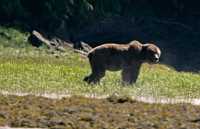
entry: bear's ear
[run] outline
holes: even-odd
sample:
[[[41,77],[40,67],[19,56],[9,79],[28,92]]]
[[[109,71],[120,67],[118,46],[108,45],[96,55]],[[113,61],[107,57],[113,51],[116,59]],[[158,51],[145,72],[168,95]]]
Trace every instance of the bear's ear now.
[[[161,51],[159,47],[154,44],[150,43],[145,43],[147,44],[143,44],[143,51],[154,51],[154,52],[159,54],[160,55],[161,55]]]

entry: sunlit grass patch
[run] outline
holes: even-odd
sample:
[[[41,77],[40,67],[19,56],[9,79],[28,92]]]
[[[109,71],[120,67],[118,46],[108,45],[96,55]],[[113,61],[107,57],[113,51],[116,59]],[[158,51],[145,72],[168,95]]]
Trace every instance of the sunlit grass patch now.
[[[141,96],[168,97],[189,97],[191,98],[200,96],[200,91],[198,90],[200,86],[200,75],[191,73],[178,72],[164,65],[151,65],[145,64],[142,66],[140,74],[136,84],[128,86],[123,86],[121,83],[121,72],[107,72],[105,77],[102,80],[100,84],[94,85],[89,85],[83,81],[84,76],[88,75],[90,72],[89,64],[86,58],[84,59],[77,54],[73,54],[56,58],[56,57],[48,55],[39,57],[40,56],[35,56],[29,55],[30,57],[21,55],[21,57],[12,56],[8,58],[2,58],[0,66],[0,86],[1,90],[13,92],[21,92],[42,93],[46,92],[64,94],[64,93],[71,94],[81,95],[86,94],[109,95],[116,94],[120,95]],[[40,51],[39,49],[34,51]]]
[[[200,95],[200,93],[198,89],[200,88],[200,75],[198,74],[191,73],[187,72],[179,72],[175,71],[175,70],[163,65],[156,65],[153,67],[147,65],[143,67],[137,85],[140,87],[139,90],[141,94],[145,94],[144,93],[151,96],[155,96],[180,97],[199,97]]]

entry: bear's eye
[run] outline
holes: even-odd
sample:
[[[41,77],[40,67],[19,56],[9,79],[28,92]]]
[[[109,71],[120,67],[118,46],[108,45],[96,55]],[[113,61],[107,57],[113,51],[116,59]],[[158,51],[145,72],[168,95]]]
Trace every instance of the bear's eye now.
[[[151,51],[151,56],[154,57],[155,57],[156,53],[152,52]]]

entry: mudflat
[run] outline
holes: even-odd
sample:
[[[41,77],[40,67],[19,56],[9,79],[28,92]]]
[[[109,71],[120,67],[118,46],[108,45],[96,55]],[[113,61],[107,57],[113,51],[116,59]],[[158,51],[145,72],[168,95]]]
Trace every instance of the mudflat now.
[[[18,127],[35,128],[52,128],[57,129],[74,128],[78,129],[81,128],[94,129],[98,129],[102,128],[107,129],[113,128],[118,129],[127,128],[148,129],[190,129],[200,129],[200,107],[188,104],[149,104],[133,100],[127,97],[120,97],[112,96],[106,99],[93,99],[76,96],[66,98],[58,99],[51,99],[43,97],[30,96],[14,96],[10,95],[6,96],[0,95],[0,126]]]

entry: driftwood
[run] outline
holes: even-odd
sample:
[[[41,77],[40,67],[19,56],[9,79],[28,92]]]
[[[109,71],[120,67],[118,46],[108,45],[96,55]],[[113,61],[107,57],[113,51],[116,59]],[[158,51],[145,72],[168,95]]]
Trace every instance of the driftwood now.
[[[74,49],[74,52],[81,54],[82,57],[87,57],[87,56],[90,50],[91,52],[92,49],[93,48],[86,43],[81,41],[81,45],[83,49],[82,50],[78,49]]]
[[[76,49],[75,50],[73,46],[71,42],[71,44],[58,38],[54,38],[50,40],[48,39],[40,33],[39,32],[34,30],[32,33],[32,35],[34,35],[39,41],[43,43],[50,49],[56,50],[64,52],[66,51],[66,48],[70,48],[71,49],[75,52],[81,54],[82,56],[86,56],[88,52],[93,48],[86,43],[82,42],[81,41],[81,45],[83,49],[82,50]]]
[[[35,37],[36,37],[42,42],[46,44],[48,48],[52,48],[52,46],[49,40],[48,40],[38,32],[34,30],[32,33]]]
[[[81,54],[83,57],[87,57],[88,54],[89,53],[82,50],[74,49],[74,52]]]
[[[38,41],[39,40],[46,45],[49,49],[53,49],[61,51],[66,51],[66,48],[65,47],[73,48],[73,45],[62,40],[58,38],[54,38],[51,40],[48,39],[40,33],[34,30],[32,33],[36,38],[37,36]]]
[[[81,41],[81,45],[83,49],[85,52],[88,52],[93,48],[90,46],[86,43]]]

